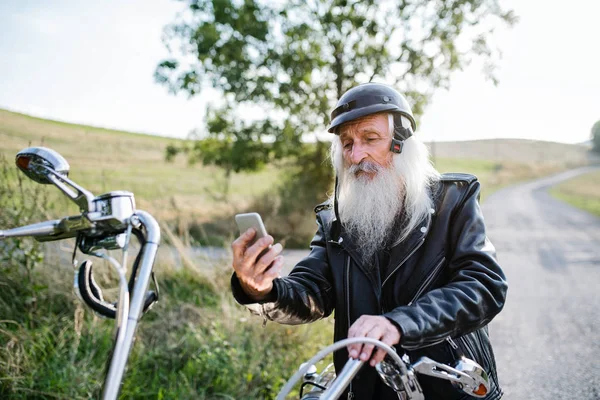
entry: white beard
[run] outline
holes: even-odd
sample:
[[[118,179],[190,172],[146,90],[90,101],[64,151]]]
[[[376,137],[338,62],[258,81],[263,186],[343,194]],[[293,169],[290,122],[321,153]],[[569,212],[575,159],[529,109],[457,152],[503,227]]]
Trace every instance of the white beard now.
[[[377,252],[383,249],[390,237],[392,229],[402,209],[404,196],[404,181],[402,177],[393,166],[385,167],[368,161],[364,161],[359,164],[345,168],[340,180],[338,196],[338,211],[341,222],[358,246],[362,261],[369,268],[374,262]],[[376,172],[372,178],[363,172],[357,176],[358,171]]]

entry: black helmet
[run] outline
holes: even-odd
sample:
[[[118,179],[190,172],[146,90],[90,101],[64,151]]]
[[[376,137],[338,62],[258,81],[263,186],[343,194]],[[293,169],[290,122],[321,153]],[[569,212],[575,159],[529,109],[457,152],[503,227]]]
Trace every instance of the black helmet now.
[[[416,123],[412,114],[411,108],[405,98],[397,91],[391,87],[383,84],[375,83],[366,83],[354,87],[345,92],[338,101],[335,108],[331,113],[331,122],[328,128],[328,132],[335,133],[335,129],[344,123],[351,121],[364,116],[381,112],[389,112],[402,115],[409,119],[411,123],[412,131],[416,131]]]

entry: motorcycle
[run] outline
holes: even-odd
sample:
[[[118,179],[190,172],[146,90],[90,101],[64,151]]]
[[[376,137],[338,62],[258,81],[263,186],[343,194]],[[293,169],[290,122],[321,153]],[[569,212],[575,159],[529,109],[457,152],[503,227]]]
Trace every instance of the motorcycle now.
[[[394,349],[380,341],[370,338],[352,338],[337,342],[327,347],[301,366],[299,370],[288,380],[277,396],[277,400],[284,400],[299,380],[303,378],[300,393],[301,400],[331,400],[338,399],[344,392],[354,377],[363,366],[364,362],[350,357],[337,376],[330,370],[331,364],[320,374],[316,374],[315,364],[333,352],[355,343],[372,344],[381,349],[385,350],[387,354],[386,358],[375,366],[378,373],[383,382],[394,390],[400,400],[425,400],[424,395],[416,374],[428,375],[449,381],[457,388],[474,397],[481,398],[486,396],[490,388],[488,375],[478,363],[463,356],[452,366],[437,362],[427,357],[422,357],[413,363],[400,357]],[[303,394],[303,389],[307,386],[313,387],[307,394]]]
[[[136,209],[134,195],[126,191],[114,191],[96,196],[68,178],[70,167],[67,161],[56,151],[42,147],[29,147],[16,154],[16,166],[29,178],[41,184],[53,184],[72,201],[79,206],[80,214],[63,218],[0,231],[0,240],[16,237],[32,237],[41,242],[53,241],[75,238],[72,261],[76,271],[74,283],[76,294],[96,313],[103,317],[115,320],[114,344],[103,386],[102,400],[117,399],[139,319],[159,300],[158,286],[152,271],[160,239],[160,227],[150,213]],[[80,266],[76,258],[78,248],[84,254],[106,260],[119,275],[119,298],[114,304],[104,300],[102,289],[93,277],[91,260],[84,260]],[[132,265],[130,277],[126,277],[129,245],[132,235],[136,237],[141,245]],[[120,250],[122,254],[121,263],[109,255],[107,250]],[[148,290],[151,278],[156,290]]]

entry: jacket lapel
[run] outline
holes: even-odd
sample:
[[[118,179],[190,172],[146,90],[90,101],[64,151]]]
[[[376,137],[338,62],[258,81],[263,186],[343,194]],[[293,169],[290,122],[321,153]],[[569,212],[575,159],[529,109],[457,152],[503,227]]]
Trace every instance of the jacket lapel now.
[[[385,271],[384,275],[382,277],[382,283],[388,280],[408,259],[424,239],[429,229],[431,218],[429,218],[418,225],[410,234],[407,239],[393,246],[390,252],[390,261],[388,266]]]

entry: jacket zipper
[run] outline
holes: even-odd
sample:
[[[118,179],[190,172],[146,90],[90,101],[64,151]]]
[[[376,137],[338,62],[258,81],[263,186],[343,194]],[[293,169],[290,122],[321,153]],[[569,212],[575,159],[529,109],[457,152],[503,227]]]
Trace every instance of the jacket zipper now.
[[[476,360],[475,353],[472,348],[470,344],[466,338],[462,337],[460,337],[459,340],[462,341],[465,347],[469,354],[468,353],[469,358],[470,358],[475,361]]]
[[[444,256],[435,267],[432,272],[428,275],[424,282],[423,282],[419,288],[416,293],[408,304],[409,306],[421,296],[424,291],[431,283],[437,276],[442,267],[445,260],[445,256]]]
[[[445,260],[445,255],[438,263],[420,286],[416,293],[408,304],[408,306],[412,305],[414,301],[418,299],[425,290],[438,275],[441,270]],[[449,341],[450,345],[454,348],[456,345],[449,336],[444,336],[433,342],[426,345],[429,346],[434,345],[444,341],[445,340]],[[408,350],[415,350],[410,346],[404,346]]]
[[[400,267],[423,245],[425,238],[422,238],[420,241],[410,253],[399,263],[383,282],[382,286],[382,288],[385,284]]]
[[[346,292],[347,314],[348,330],[350,327],[351,322],[350,311],[350,261],[351,259],[349,255],[346,255]],[[352,388],[352,380],[349,386],[348,396],[347,394],[347,399],[350,400],[354,399],[354,394]]]

